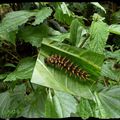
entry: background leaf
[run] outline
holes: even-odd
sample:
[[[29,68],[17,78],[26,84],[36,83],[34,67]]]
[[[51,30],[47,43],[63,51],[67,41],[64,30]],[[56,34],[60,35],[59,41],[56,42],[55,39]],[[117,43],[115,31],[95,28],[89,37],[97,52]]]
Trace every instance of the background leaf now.
[[[109,118],[107,119],[112,118],[119,118],[120,116],[120,103],[119,105],[120,101],[120,86],[112,86],[114,87],[105,88],[101,91],[99,93],[95,92],[95,97],[97,106],[98,114],[96,114],[96,117],[103,118]]]
[[[76,112],[78,116],[80,116],[84,119],[86,119],[90,117],[96,117],[94,116],[95,108],[96,105],[94,101],[85,99],[83,97],[82,99],[81,97],[80,102],[77,106],[77,112]]]
[[[91,4],[92,4],[104,11],[106,14],[106,10],[103,8],[105,7],[103,7],[97,2],[91,2]]]
[[[69,14],[64,14],[62,10],[59,8],[57,8],[55,14],[54,15],[55,19],[59,21],[60,22],[70,25],[73,19],[73,17],[68,15]]]
[[[0,118],[9,118],[17,116],[19,117],[21,111],[23,107],[23,103],[25,91],[25,86],[23,85],[19,85],[21,86],[17,86],[13,91],[13,93],[9,92],[11,91],[5,91],[7,92],[0,93],[0,104],[1,102],[0,107]]]
[[[93,21],[90,28],[90,40],[88,48],[93,51],[99,53],[103,54],[104,48],[106,44],[106,42],[108,38],[109,33],[107,24],[101,21]]]
[[[47,97],[47,100],[45,106],[45,116],[48,118],[58,118],[58,115],[56,109],[55,110],[56,107],[54,103],[54,100],[52,96],[50,90]]]
[[[27,96],[25,98],[24,103],[24,107],[21,113],[21,116],[28,118],[34,118],[45,117],[45,105],[46,99],[47,97],[45,88],[44,88],[40,86],[38,87],[37,85],[37,87],[34,92],[33,92]]]
[[[28,57],[29,58],[25,58],[20,61],[15,71],[14,71],[7,75],[6,79],[3,81],[13,81],[17,80],[28,79],[32,77],[32,73],[34,68],[35,63],[35,59]]]
[[[31,24],[36,25],[37,25],[43,22],[46,18],[50,16],[52,12],[52,9],[49,7],[45,7],[41,9],[37,12],[35,21]]]
[[[120,35],[120,25],[118,24],[113,24],[109,26],[109,32]]]
[[[54,94],[53,98],[50,99],[52,100],[51,103],[53,107],[54,105],[54,110],[49,108],[53,108],[48,104],[46,105],[49,105],[46,110],[48,111],[52,111],[51,114],[50,113],[47,117],[53,118],[54,117],[64,118],[65,117],[70,117],[71,112],[72,113],[75,113],[76,111],[76,104],[77,106],[76,101],[73,96],[70,95],[66,93],[58,91],[55,91],[55,96]],[[58,115],[53,115],[53,113],[56,114]]]
[[[49,30],[47,25],[43,24],[42,25],[36,26],[27,26],[25,27],[20,30],[18,35],[20,39],[25,40],[23,41],[28,42],[32,44],[32,46],[40,47],[41,45],[41,43],[43,39],[43,37],[47,37],[48,33],[48,29]]]
[[[79,19],[74,19],[76,20],[73,20],[70,26],[70,42],[73,44],[71,45],[77,46],[80,40],[82,32],[82,24],[77,20]]]
[[[107,61],[103,64],[102,69],[102,73],[101,71],[102,76],[103,76],[113,79],[111,80],[115,80],[120,81],[120,71],[115,69],[114,66],[115,62],[111,61]]]

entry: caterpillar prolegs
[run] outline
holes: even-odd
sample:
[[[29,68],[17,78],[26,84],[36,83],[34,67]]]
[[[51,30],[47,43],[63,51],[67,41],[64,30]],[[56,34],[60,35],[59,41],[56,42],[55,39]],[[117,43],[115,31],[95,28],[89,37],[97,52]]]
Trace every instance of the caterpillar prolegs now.
[[[45,63],[48,65],[53,65],[59,68],[63,69],[63,68],[70,73],[70,76],[72,74],[78,77],[80,77],[80,78],[85,80],[88,79],[88,75],[89,76],[87,72],[81,69],[76,65],[72,62],[70,61],[71,60],[65,57],[63,57],[59,55],[56,54],[54,55],[49,56],[51,57],[45,58]]]

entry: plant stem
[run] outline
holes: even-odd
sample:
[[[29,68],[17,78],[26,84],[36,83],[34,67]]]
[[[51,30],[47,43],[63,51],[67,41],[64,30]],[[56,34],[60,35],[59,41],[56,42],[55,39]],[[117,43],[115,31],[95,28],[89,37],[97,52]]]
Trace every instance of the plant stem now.
[[[33,92],[35,91],[35,90],[31,82],[30,81],[29,79],[29,83],[31,87]]]
[[[79,48],[83,48],[82,47],[85,43],[89,37],[91,35],[88,34],[87,36],[83,41],[79,47]]]

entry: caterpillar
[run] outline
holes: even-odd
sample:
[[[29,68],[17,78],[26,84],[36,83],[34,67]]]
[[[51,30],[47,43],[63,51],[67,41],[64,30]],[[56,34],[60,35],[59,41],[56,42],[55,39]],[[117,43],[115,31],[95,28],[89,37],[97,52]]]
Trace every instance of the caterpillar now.
[[[56,55],[52,55],[49,57],[44,59],[45,63],[48,65],[52,65],[57,67],[63,69],[63,68],[70,73],[70,77],[71,75],[75,75],[75,77],[78,76],[76,77],[80,77],[80,78],[85,80],[88,79],[88,75],[89,76],[87,72],[79,68],[80,67],[74,64],[74,63],[70,61],[71,60],[65,57],[63,57],[59,55],[55,54]]]

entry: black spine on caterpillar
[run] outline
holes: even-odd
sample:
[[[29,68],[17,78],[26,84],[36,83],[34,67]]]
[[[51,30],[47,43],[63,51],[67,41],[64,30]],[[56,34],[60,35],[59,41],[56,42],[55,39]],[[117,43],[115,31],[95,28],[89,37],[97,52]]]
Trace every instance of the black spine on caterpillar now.
[[[81,78],[81,79],[85,79],[84,80],[88,78],[88,76],[89,76],[87,72],[81,69],[76,65],[73,64],[70,60],[65,57],[63,57],[59,55],[55,55],[57,54],[53,55],[49,56],[51,57],[45,58],[45,63],[48,65],[52,65],[57,66],[57,67],[62,69],[63,68],[70,73],[70,76],[72,74]]]

